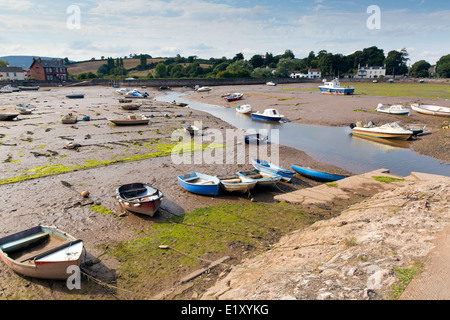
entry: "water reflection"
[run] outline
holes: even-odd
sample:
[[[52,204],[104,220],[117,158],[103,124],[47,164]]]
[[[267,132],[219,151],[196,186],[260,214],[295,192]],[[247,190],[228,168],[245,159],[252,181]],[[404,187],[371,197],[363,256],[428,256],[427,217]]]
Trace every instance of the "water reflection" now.
[[[176,92],[167,92],[166,95],[158,97],[157,100],[168,102],[174,101],[188,103],[188,108],[206,112],[221,119],[242,130],[257,130],[265,129],[269,134],[271,129],[279,129],[280,144],[302,150],[315,159],[346,169],[357,174],[383,168],[389,169],[391,173],[407,177],[411,172],[422,172],[450,176],[450,164],[430,157],[417,154],[411,150],[411,145],[415,142],[378,139],[369,139],[353,136],[349,127],[332,127],[300,124],[296,123],[277,123],[252,120],[250,114],[240,114],[233,108],[228,108],[221,106],[211,105],[184,99],[182,93]]]

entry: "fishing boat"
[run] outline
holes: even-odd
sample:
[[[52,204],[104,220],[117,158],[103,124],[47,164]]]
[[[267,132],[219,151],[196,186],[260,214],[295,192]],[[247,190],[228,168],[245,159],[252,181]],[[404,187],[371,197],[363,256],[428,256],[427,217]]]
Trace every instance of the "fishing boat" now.
[[[201,130],[198,127],[190,125],[187,126],[183,128],[185,132],[192,136],[198,133]]]
[[[220,181],[217,177],[195,172],[192,173],[178,176],[178,180],[181,186],[186,190],[193,193],[205,195],[217,196],[219,193]]]
[[[354,93],[354,88],[346,87],[341,87],[340,82],[336,79],[331,80],[333,81],[327,82],[324,79],[324,83],[323,85],[318,87],[322,93],[327,94],[329,94],[350,95]]]
[[[13,120],[20,114],[19,112],[3,111],[0,110],[0,121],[9,121]]]
[[[212,90],[212,88],[208,87],[202,87],[196,86],[195,89],[195,91],[200,92],[208,92]]]
[[[119,203],[123,209],[136,213],[152,216],[157,212],[161,205],[164,194],[159,190],[150,186],[150,185],[143,183],[131,183],[129,184],[124,184],[117,188],[116,193],[116,197]]]
[[[82,99],[84,98],[84,94],[70,94],[65,96],[68,98],[71,99]]]
[[[293,177],[295,173],[295,172],[278,166],[269,162],[265,160],[257,159],[252,159],[252,164],[255,168],[256,169],[263,172],[276,174],[282,177],[281,179],[284,181],[289,182]]]
[[[135,115],[133,114],[134,115],[129,115],[127,118],[123,119],[108,119],[108,120],[116,125],[144,125],[149,123],[150,122],[150,118],[148,118],[143,115],[139,118]]]
[[[277,122],[283,119],[285,115],[281,115],[276,109],[265,109],[263,113],[261,113],[258,111],[256,112],[251,114],[252,118],[253,119],[257,120],[270,121],[275,121]]]
[[[42,226],[38,226],[10,235],[0,239],[0,256],[7,266],[16,272],[23,275],[35,278],[61,280],[66,279],[73,273],[67,271],[69,266],[79,266],[82,258],[82,253],[84,249],[82,241],[54,227]]]
[[[62,120],[61,120],[63,124],[73,124],[77,122],[77,115],[75,114],[70,113],[62,117]]]
[[[248,178],[254,181],[255,181],[257,186],[270,187],[272,187],[276,185],[282,178],[281,176],[277,174],[264,172],[257,169],[253,169],[255,170],[247,171],[240,171],[239,170],[238,175]]]
[[[243,176],[241,176],[237,174],[233,174],[231,175],[219,175],[215,176],[219,179],[220,183],[220,186],[225,190],[231,192],[248,192],[254,188],[255,187],[257,182]]]
[[[341,180],[348,177],[347,175],[342,175],[329,173],[312,169],[308,167],[304,167],[297,165],[292,165],[292,169],[303,176],[304,176],[310,179],[323,182],[329,182]]]
[[[251,105],[247,104],[245,105],[239,105],[236,107],[236,111],[239,113],[245,114],[250,113],[251,113],[252,109]]]
[[[413,134],[412,130],[408,130],[401,126],[396,122],[389,123],[379,126],[373,125],[369,125],[363,126],[360,121],[355,124],[357,125],[351,124],[352,131],[353,135],[361,135],[374,137],[388,139],[402,139],[406,140],[410,139]]]
[[[391,114],[406,115],[410,113],[410,109],[409,109],[402,105],[398,105],[384,106],[380,103],[376,108],[377,112]]]
[[[243,98],[243,93],[232,93],[232,94],[225,96],[224,99],[228,101],[228,102],[235,101],[239,100]]]
[[[431,115],[446,116],[450,116],[450,107],[431,105],[426,105],[412,104],[411,107],[414,110],[420,113]]]
[[[245,135],[244,140],[246,144],[256,144],[258,145],[262,143],[269,143],[268,136],[260,133],[256,133],[254,134],[249,134]]]

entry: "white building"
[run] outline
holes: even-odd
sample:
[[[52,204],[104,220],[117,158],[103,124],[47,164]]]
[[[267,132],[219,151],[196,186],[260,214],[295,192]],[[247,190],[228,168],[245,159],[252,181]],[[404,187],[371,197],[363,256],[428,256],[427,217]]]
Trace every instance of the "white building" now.
[[[19,67],[13,67],[7,66],[9,67],[0,67],[0,81],[3,80],[9,80],[7,81],[14,80],[25,80],[27,72],[23,69]]]
[[[377,79],[386,75],[386,66],[373,66],[371,67],[368,66],[364,67],[359,67],[358,70],[357,78],[376,79]]]
[[[308,74],[301,73],[300,71],[293,71],[290,76],[292,78],[302,78],[313,79],[317,79],[321,78],[321,73],[320,69],[314,69],[310,68],[308,71]]]

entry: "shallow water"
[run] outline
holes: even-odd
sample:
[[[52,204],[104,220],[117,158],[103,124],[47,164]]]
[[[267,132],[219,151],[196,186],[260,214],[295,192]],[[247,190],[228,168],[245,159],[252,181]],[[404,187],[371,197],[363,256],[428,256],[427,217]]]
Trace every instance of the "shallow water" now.
[[[392,174],[407,176],[412,172],[420,172],[450,176],[450,163],[435,159],[431,157],[417,154],[411,148],[413,141],[382,140],[370,140],[353,136],[350,127],[333,127],[301,124],[288,122],[284,123],[274,123],[252,120],[251,115],[237,113],[234,108],[206,104],[189,100],[183,98],[184,93],[174,92],[168,92],[164,95],[156,98],[160,101],[170,102],[174,101],[188,103],[188,108],[206,112],[225,121],[234,126],[243,130],[267,130],[270,136],[271,129],[279,129],[279,144],[302,150],[315,159],[343,168],[355,174],[359,174],[382,168],[389,169]]]

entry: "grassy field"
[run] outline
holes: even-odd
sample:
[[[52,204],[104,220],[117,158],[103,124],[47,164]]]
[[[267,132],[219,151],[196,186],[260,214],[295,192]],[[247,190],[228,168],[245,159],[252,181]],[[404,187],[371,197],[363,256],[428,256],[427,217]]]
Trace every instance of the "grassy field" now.
[[[102,65],[106,64],[106,60],[96,60],[94,61],[89,61],[72,64],[68,66],[68,70],[69,74],[74,74],[90,72],[97,73],[98,68]],[[140,59],[123,59],[125,69],[135,68],[136,66],[140,64]],[[153,62],[160,62],[166,59],[147,59],[147,63],[149,64]],[[146,76],[149,71],[144,71]]]

